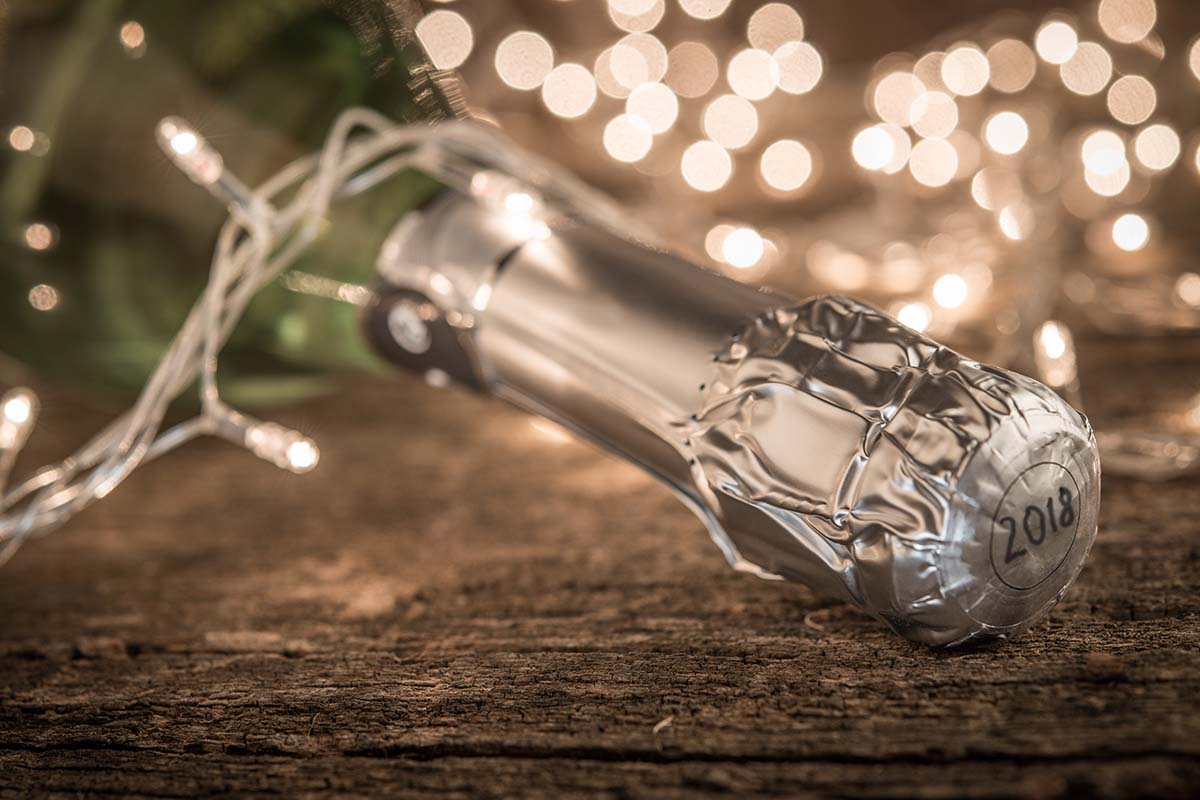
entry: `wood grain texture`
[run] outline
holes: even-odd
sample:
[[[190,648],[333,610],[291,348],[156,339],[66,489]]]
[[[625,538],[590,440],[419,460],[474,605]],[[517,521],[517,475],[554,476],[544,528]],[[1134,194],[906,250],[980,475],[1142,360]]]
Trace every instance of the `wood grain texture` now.
[[[1050,617],[1018,641],[989,649],[940,654],[905,642],[860,613],[795,586],[765,582],[730,571],[697,522],[662,488],[634,469],[574,442],[556,442],[530,427],[525,417],[482,398],[445,393],[405,380],[368,383],[283,415],[323,444],[321,469],[297,479],[218,442],[199,442],[147,469],[64,529],[28,546],[0,575],[0,796],[393,795],[455,797],[643,797],[740,796],[929,797],[1188,796],[1200,787],[1200,481],[1147,484],[1105,477],[1100,539],[1079,583]],[[75,443],[100,420],[53,401],[31,462]]]

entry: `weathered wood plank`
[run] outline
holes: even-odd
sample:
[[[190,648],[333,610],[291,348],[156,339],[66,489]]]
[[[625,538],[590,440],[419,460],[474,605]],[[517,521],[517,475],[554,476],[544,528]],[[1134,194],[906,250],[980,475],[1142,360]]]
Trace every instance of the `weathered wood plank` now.
[[[31,545],[0,573],[0,795],[61,794],[172,796],[214,793],[500,796],[683,796],[718,793],[901,797],[1191,794],[1200,781],[1200,481],[1152,485],[1105,479],[1101,537],[1080,583],[1051,617],[1021,640],[993,649],[944,654],[912,646],[845,606],[729,571],[694,519],[661,488],[633,469],[578,444],[547,439],[518,414],[479,398],[441,393],[405,381],[363,384],[336,401],[313,403],[287,415],[324,445],[322,468],[303,478],[288,477],[218,442],[198,444],[146,470],[65,529]],[[51,412],[40,455],[64,446],[97,421],[64,408]]]

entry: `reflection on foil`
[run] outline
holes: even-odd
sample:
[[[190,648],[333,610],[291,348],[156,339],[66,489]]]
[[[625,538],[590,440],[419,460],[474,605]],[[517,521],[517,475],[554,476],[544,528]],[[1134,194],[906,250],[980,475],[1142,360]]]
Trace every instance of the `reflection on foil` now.
[[[859,604],[911,638],[933,644],[951,644],[982,637],[1005,637],[1027,626],[1057,601],[1079,571],[1095,533],[1100,470],[1088,421],[1045,386],[1022,376],[971,361],[910,330],[871,307],[845,297],[825,297],[760,316],[716,358],[716,379],[706,388],[703,408],[684,426],[695,457],[693,471],[701,493],[729,540],[722,547],[763,573],[796,580]],[[1051,534],[1041,505],[1057,502],[1062,482],[1069,509],[1055,512]],[[1018,522],[1013,545],[1007,551],[1008,519],[1023,520],[1026,507],[1037,508],[1043,523],[1030,511],[1027,533]],[[992,566],[992,547],[1016,555],[1001,571]],[[1002,571],[1021,570],[1022,590],[1004,582]],[[1056,528],[1069,515],[1073,539]],[[1059,466],[1055,469],[1030,469],[1041,462]]]

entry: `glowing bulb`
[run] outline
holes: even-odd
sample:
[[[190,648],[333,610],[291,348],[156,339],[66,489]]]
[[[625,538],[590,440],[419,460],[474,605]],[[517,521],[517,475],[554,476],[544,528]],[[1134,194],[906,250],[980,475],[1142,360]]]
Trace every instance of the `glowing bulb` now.
[[[22,125],[16,125],[9,132],[8,139],[9,145],[15,150],[19,152],[27,152],[31,150],[35,144],[36,138],[35,134],[29,127]]]
[[[765,148],[760,160],[760,171],[765,182],[771,187],[779,191],[788,192],[800,189],[811,177],[813,169],[813,161],[811,153],[805,145],[795,140],[780,140]]]
[[[1131,252],[1142,249],[1146,244],[1150,236],[1149,226],[1144,217],[1135,213],[1126,213],[1117,218],[1112,225],[1112,236],[1114,244],[1124,251]]]
[[[437,10],[428,14],[417,23],[414,29],[416,36],[435,68],[442,70],[454,69],[462,65],[470,54],[474,44],[473,32],[471,26],[461,14],[448,10]]]
[[[603,135],[603,144],[610,156],[616,160],[628,163],[637,162],[646,156],[653,144],[653,136],[649,126],[642,118],[627,114],[621,114],[614,118],[606,125]]]
[[[752,46],[767,52],[774,52],[783,45],[792,41],[801,41],[804,37],[804,23],[799,13],[789,5],[781,2],[771,2],[762,6],[751,15],[747,28],[747,38]]]
[[[1139,162],[1148,169],[1156,171],[1166,170],[1174,164],[1181,152],[1181,142],[1178,133],[1167,124],[1151,124],[1137,134],[1134,144],[1134,152]]]
[[[319,463],[319,450],[311,440],[305,438],[291,443],[286,449],[286,457],[289,470],[296,473],[302,473],[310,471]]]
[[[715,84],[719,74],[719,62],[710,48],[700,42],[691,41],[680,44],[671,49],[668,55],[668,68],[664,81],[677,95],[688,98],[698,98],[708,93]]]
[[[1081,42],[1077,47],[1072,57],[1060,67],[1060,76],[1065,86],[1071,91],[1079,95],[1088,96],[1101,92],[1107,85],[1112,76],[1113,68],[1112,58],[1104,47],[1094,42]]]
[[[713,19],[723,14],[730,5],[731,0],[679,0],[679,4],[685,13],[697,19],[704,20]]]
[[[728,66],[726,76],[729,84],[735,93],[749,100],[762,100],[769,96],[778,85],[780,74],[779,66],[769,53],[756,49],[745,49],[736,54],[731,60]]]
[[[984,53],[973,45],[959,46],[948,52],[942,63],[941,76],[944,85],[953,93],[962,96],[970,96],[980,93],[987,85],[991,74],[988,60]]]
[[[1084,165],[1089,172],[1101,177],[1114,175],[1126,164],[1125,145],[1123,139],[1113,131],[1101,129],[1089,134],[1082,143],[1081,154]]]
[[[706,140],[693,143],[684,151],[681,161],[681,172],[686,182],[694,189],[704,192],[717,191],[727,183],[732,174],[733,164],[729,153],[716,142]]]
[[[911,110],[912,126],[917,135],[928,138],[946,138],[953,132],[958,122],[958,110],[955,101],[948,95],[942,92],[932,91],[923,94],[916,99]]]
[[[1106,35],[1117,43],[1129,44],[1142,40],[1149,34],[1155,24],[1157,13],[1154,0],[1101,0],[1098,10],[1098,20]]]
[[[880,118],[887,122],[903,127],[911,124],[913,107],[918,98],[925,94],[927,90],[924,84],[909,72],[893,72],[881,79],[876,86],[873,95],[873,107]]]
[[[581,117],[591,109],[595,102],[597,95],[596,83],[590,72],[582,65],[567,63],[554,68],[545,79],[541,87],[542,100],[548,109],[555,115],[570,119]]]
[[[663,134],[675,124],[679,110],[678,97],[663,83],[646,83],[633,90],[626,102],[626,112],[644,120],[653,134]]]
[[[897,313],[897,318],[900,323],[917,332],[923,332],[929,325],[931,321],[930,310],[923,304],[914,302],[903,305]]]
[[[1115,81],[1109,89],[1107,97],[1107,107],[1114,118],[1120,122],[1132,125],[1144,122],[1153,113],[1157,103],[1156,92],[1153,85],[1145,77],[1134,75],[1126,75]]]
[[[1036,58],[1028,46],[1016,39],[1006,39],[995,44],[986,52],[990,70],[990,85],[998,91],[1009,94],[1021,92],[1031,83],[1036,73]]]
[[[5,400],[2,408],[4,420],[14,425],[23,425],[29,420],[33,412],[33,402],[30,396],[25,393],[10,393]]]
[[[1043,353],[1051,359],[1060,358],[1066,354],[1067,348],[1067,340],[1061,327],[1056,321],[1049,321],[1042,326],[1039,337],[1039,342]]]
[[[530,31],[519,31],[506,36],[497,47],[495,57],[495,67],[498,75],[509,86],[517,90],[530,91],[540,87],[553,68],[554,64],[554,51],[548,41],[541,35]]]
[[[758,116],[753,105],[747,100],[736,95],[722,95],[707,105],[703,117],[703,127],[706,134],[724,148],[734,150],[745,146],[753,139],[758,129]]]
[[[947,309],[954,309],[963,305],[967,298],[968,292],[968,286],[965,280],[958,274],[950,273],[940,277],[933,285],[933,296],[936,303],[940,306]]]
[[[984,137],[988,144],[995,152],[1006,155],[1014,154],[1020,151],[1028,141],[1029,132],[1027,123],[1020,114],[1010,111],[1004,111],[994,114],[985,125]]]
[[[936,188],[948,184],[957,173],[959,161],[957,152],[951,144],[943,139],[924,139],[914,146],[910,155],[909,168],[914,178],[923,185]]]
[[[507,195],[504,201],[505,208],[510,214],[524,215],[528,215],[532,213],[537,204],[535,198],[530,194],[526,192],[514,192]]]
[[[124,23],[119,30],[118,38],[127,54],[135,58],[139,57],[144,53],[145,33],[143,26],[137,22],[132,20]]]
[[[735,229],[726,236],[722,245],[722,254],[726,262],[735,268],[746,269],[752,267],[761,260],[765,250],[764,240],[758,232],[751,228],[742,227]]]
[[[24,237],[26,244],[31,250],[42,251],[49,249],[54,244],[54,232],[47,224],[38,222],[30,224],[25,228]]]
[[[1044,24],[1038,31],[1035,38],[1035,47],[1039,56],[1050,64],[1063,65],[1075,55],[1078,45],[1078,37],[1076,32],[1067,22],[1055,21]]]
[[[892,160],[895,148],[892,138],[882,127],[877,125],[862,129],[854,138],[852,144],[852,155],[856,162],[862,167],[869,170],[880,170]]]
[[[797,95],[807,93],[817,85],[823,73],[823,63],[819,51],[809,43],[801,41],[791,41],[785,43],[776,49],[772,57],[777,74],[776,81],[779,89],[787,93]]]
[[[197,184],[208,186],[218,182],[224,171],[223,158],[184,120],[177,117],[167,117],[159,122],[156,132],[160,146],[180,170]]]
[[[61,300],[58,291],[53,287],[47,284],[38,284],[30,289],[27,298],[30,305],[36,310],[44,312],[49,312],[56,308]]]

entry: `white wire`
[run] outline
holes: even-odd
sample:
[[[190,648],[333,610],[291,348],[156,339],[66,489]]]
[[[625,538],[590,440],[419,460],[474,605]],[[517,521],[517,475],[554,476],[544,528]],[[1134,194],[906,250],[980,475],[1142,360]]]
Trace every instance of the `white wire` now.
[[[220,399],[217,375],[219,353],[254,295],[295,261],[318,235],[330,205],[337,196],[354,194],[406,168],[418,168],[455,187],[469,191],[471,177],[482,169],[504,172],[557,200],[564,210],[587,208],[596,221],[619,229],[622,220],[616,207],[568,175],[526,154],[521,154],[496,131],[473,123],[453,121],[437,126],[399,126],[369,109],[350,109],[337,118],[321,151],[288,165],[251,192],[225,172],[210,181],[197,178],[196,164],[181,164],[193,179],[205,184],[229,204],[230,215],[219,232],[208,283],[131,409],[108,425],[72,456],[42,469],[0,497],[0,566],[30,537],[51,531],[115,488],[137,467],[201,435],[218,435],[278,460],[278,440],[265,447],[261,436],[295,435],[269,423],[258,423],[231,408]],[[160,433],[168,407],[199,375],[202,412],[196,417]],[[214,151],[205,150],[206,166],[224,164]],[[178,163],[188,154],[169,153]]]

